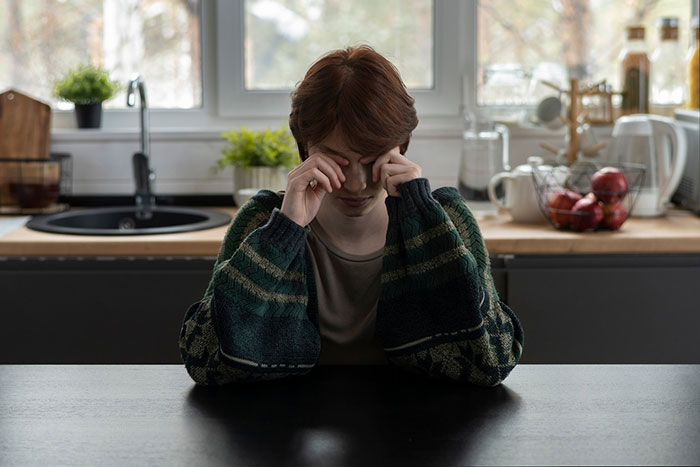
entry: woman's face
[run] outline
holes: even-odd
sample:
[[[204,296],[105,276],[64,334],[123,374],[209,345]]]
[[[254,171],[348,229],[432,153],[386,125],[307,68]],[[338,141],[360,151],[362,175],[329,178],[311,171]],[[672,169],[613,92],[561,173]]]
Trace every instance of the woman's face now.
[[[371,212],[379,207],[384,208],[384,201],[387,195],[386,191],[381,185],[381,181],[372,182],[372,168],[375,158],[362,164],[358,161],[366,155],[354,152],[346,144],[340,133],[336,130],[322,141],[314,146],[313,150],[319,150],[324,153],[338,155],[348,160],[349,164],[345,166],[340,166],[346,179],[341,188],[325,195],[323,202],[330,205],[348,217],[361,217]]]

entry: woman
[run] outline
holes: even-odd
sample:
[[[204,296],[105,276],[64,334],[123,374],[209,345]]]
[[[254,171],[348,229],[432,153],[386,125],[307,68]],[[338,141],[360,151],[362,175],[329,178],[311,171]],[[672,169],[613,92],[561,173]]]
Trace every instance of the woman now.
[[[307,373],[318,363],[393,364],[416,373],[488,386],[498,385],[520,360],[524,332],[515,314],[498,298],[490,272],[489,257],[475,219],[454,187],[432,191],[419,166],[404,156],[418,121],[413,102],[392,63],[367,46],[335,51],[315,62],[293,94],[290,127],[298,145],[302,163],[289,173],[286,192],[261,191],[241,208],[226,234],[205,297],[187,309],[180,338],[180,350],[186,368],[196,383],[210,385],[270,379]]]

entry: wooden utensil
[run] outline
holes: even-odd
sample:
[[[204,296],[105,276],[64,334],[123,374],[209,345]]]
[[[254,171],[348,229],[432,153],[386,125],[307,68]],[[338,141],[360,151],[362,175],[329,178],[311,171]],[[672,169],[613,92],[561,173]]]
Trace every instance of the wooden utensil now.
[[[0,94],[0,158],[27,159],[48,159],[50,148],[50,129],[51,109],[49,105],[11,89]]]

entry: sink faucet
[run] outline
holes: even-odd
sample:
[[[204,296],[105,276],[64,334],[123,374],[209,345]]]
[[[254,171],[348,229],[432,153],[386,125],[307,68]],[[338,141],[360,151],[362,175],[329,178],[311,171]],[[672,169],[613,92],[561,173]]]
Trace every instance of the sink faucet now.
[[[152,193],[152,184],[155,179],[155,174],[149,165],[150,150],[147,105],[145,83],[141,76],[137,76],[129,82],[127,93],[127,106],[134,107],[136,102],[136,92],[140,97],[140,131],[141,151],[133,155],[132,160],[135,184],[135,198],[137,209],[137,217],[148,219],[152,218],[152,207],[155,206],[155,198]]]

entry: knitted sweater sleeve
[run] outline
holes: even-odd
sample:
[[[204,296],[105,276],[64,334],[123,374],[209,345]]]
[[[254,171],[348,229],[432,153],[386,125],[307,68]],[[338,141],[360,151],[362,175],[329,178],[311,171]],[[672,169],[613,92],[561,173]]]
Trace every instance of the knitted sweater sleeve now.
[[[195,382],[205,385],[214,385],[272,379],[307,373],[316,363],[320,350],[320,338],[318,332],[318,316],[308,316],[307,260],[305,246],[307,231],[279,212],[277,195],[264,189],[241,208],[228,230],[219,252],[210,283],[202,300],[190,306],[185,315],[179,341],[180,352],[187,371]]]
[[[511,309],[499,299],[491,276],[489,257],[476,221],[458,192],[453,188],[441,188],[431,194],[427,179],[421,178],[400,185],[401,197],[389,197],[386,201],[390,219],[382,273],[382,284],[377,317],[377,333],[384,345],[389,362],[411,371],[432,377],[445,378],[486,386],[498,385],[519,362],[522,351],[524,333],[518,319]]]

